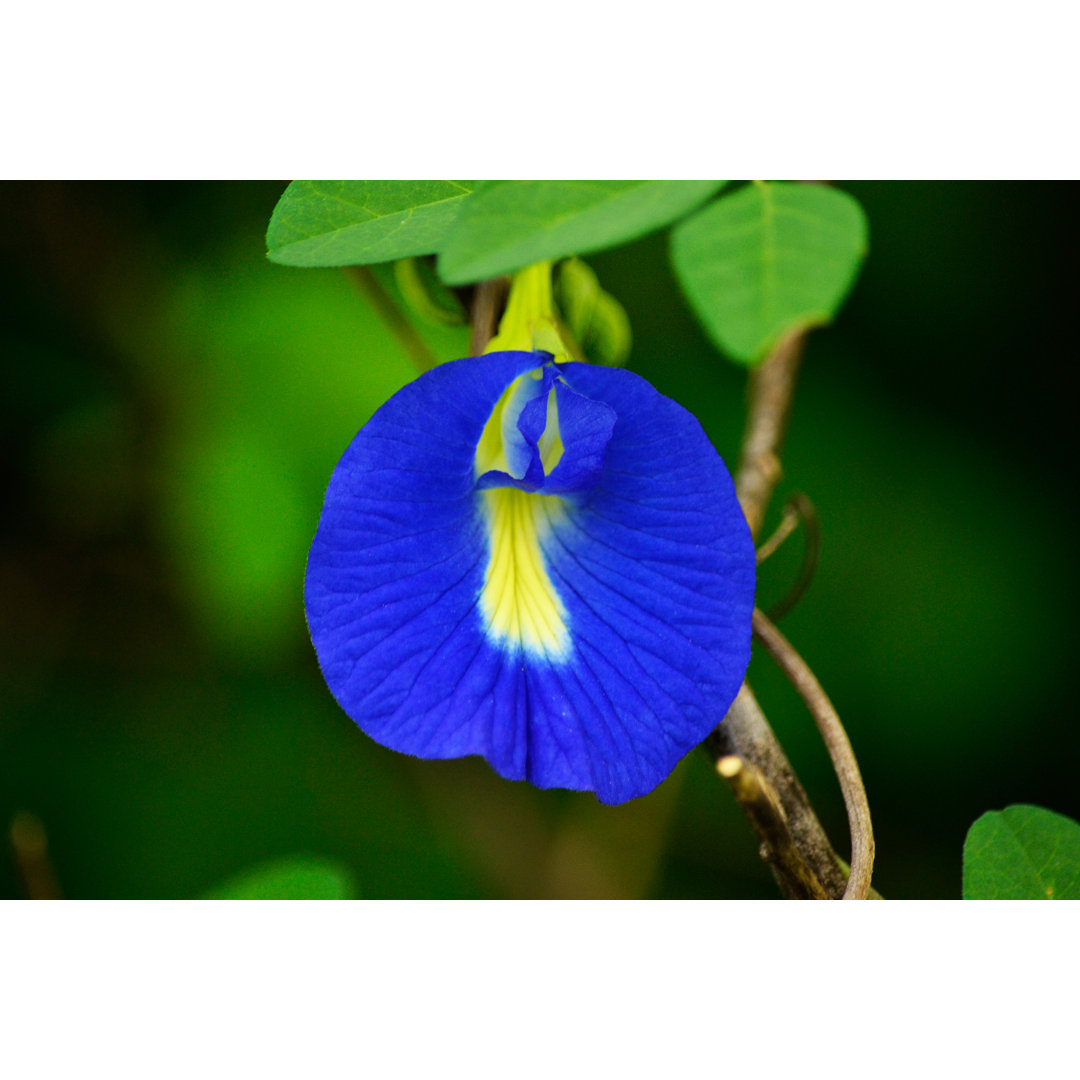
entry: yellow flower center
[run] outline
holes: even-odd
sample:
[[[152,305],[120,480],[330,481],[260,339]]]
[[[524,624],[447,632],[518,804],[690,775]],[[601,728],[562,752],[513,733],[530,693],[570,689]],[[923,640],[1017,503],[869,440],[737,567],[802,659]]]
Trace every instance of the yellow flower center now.
[[[555,660],[567,658],[570,646],[566,610],[551,580],[541,544],[565,510],[561,497],[523,491],[510,486],[481,491],[489,555],[479,602],[487,636],[499,645]],[[558,334],[551,288],[551,264],[541,263],[523,270],[514,277],[505,315],[487,351],[550,351],[557,360],[569,359]],[[491,470],[503,471],[516,479],[523,479],[530,452],[516,427],[523,407],[535,397],[535,381],[543,377],[539,367],[518,377],[501,395],[486,424],[476,449],[475,468],[478,477]],[[564,448],[559,429],[557,397],[553,387],[547,393],[545,427],[537,445],[545,475],[549,475],[562,458]]]

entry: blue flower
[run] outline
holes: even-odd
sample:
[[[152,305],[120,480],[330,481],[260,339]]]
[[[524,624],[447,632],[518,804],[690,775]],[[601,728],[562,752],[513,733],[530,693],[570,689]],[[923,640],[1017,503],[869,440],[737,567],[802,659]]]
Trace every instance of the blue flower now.
[[[755,552],[729,474],[694,417],[630,371],[554,361],[545,352],[503,351],[441,365],[392,396],[357,435],[333,473],[307,567],[305,594],[309,628],[326,681],[345,711],[375,740],[395,750],[431,759],[481,754],[501,776],[543,786],[592,791],[607,804],[650,792],[723,716],[739,688],[749,659]]]

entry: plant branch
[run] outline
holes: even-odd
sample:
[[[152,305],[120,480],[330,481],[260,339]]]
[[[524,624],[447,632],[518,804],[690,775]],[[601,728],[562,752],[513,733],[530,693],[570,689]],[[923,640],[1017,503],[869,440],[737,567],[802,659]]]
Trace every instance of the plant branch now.
[[[805,792],[748,684],[744,683],[724,719],[706,739],[705,748],[715,762],[726,756],[734,755],[753,764],[767,780],[782,810],[795,846],[829,898],[840,899],[847,885],[845,872],[812,808]],[[788,871],[779,864],[783,853],[775,852],[776,860],[769,865],[786,896],[785,878],[798,877],[798,870]],[[751,816],[750,821],[762,842],[768,844],[769,838],[758,829]]]
[[[509,291],[509,280],[504,277],[481,281],[476,287],[471,306],[471,333],[469,353],[472,357],[480,355],[497,332],[499,323]]]
[[[801,854],[793,838],[775,792],[757,767],[735,755],[721,757],[716,764],[717,772],[728,785],[762,842],[763,857],[773,869],[786,896],[791,899],[829,899],[828,894]]]
[[[705,747],[715,758],[734,754],[754,764],[766,778],[782,808],[797,849],[830,898],[843,897],[849,880],[786,756],[749,686],[745,682],[724,719],[706,740]],[[760,366],[752,371],[749,378],[747,420],[736,477],[736,490],[755,541],[761,529],[770,499],[781,476],[780,451],[788,423],[799,366],[805,343],[805,332],[784,337]],[[772,869],[783,890],[783,873],[774,862]]]
[[[364,298],[372,307],[418,369],[423,372],[435,367],[438,362],[417,330],[399,308],[369,266],[348,266],[342,268],[346,275]]]
[[[798,333],[781,340],[771,353],[749,376],[747,421],[735,481],[739,499],[749,524],[752,537],[756,540],[763,524],[766,510],[776,485],[782,475],[779,454],[787,427],[796,380],[805,342],[805,333]]]
[[[860,772],[849,740],[834,707],[810,668],[777,627],[759,609],[753,611],[753,630],[801,696],[813,717],[828,751],[841,786],[851,830],[852,852],[850,875],[843,895],[843,899],[866,899],[869,891],[874,857],[874,841],[868,803]]]

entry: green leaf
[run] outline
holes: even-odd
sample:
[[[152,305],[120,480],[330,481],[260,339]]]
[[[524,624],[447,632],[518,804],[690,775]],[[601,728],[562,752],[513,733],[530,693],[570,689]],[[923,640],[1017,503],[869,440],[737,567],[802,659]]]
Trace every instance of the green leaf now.
[[[410,258],[396,261],[393,265],[395,283],[403,299],[411,312],[426,321],[451,326],[465,326],[469,319],[464,306],[453,291],[436,276],[432,259]]]
[[[587,357],[592,362],[612,366],[622,366],[629,356],[632,340],[630,322],[622,305],[601,287],[594,271],[582,259],[572,258],[560,264],[558,276],[555,283],[555,297],[560,314]]]
[[[724,181],[488,181],[481,184],[466,203],[439,256],[438,270],[445,282],[461,284],[509,273],[532,263],[595,251],[626,242],[667,225],[693,209],[723,186]]]
[[[355,898],[356,892],[351,875],[343,866],[327,860],[303,856],[294,856],[252,868],[232,878],[204,895],[202,899],[219,900],[345,900]]]
[[[475,181],[292,181],[273,211],[267,233],[268,257],[275,262],[303,267],[360,265],[437,252],[446,233],[475,185]]]
[[[965,841],[963,860],[963,899],[1080,899],[1080,823],[1040,807],[1028,805],[1013,805],[999,812],[991,811],[981,816],[972,826]]]
[[[786,183],[754,184],[721,199],[679,225],[672,234],[672,258],[675,272],[697,316],[722,352],[748,365],[760,361],[785,333],[829,323],[852,285],[867,249],[867,223],[861,208],[850,195],[826,186]]]

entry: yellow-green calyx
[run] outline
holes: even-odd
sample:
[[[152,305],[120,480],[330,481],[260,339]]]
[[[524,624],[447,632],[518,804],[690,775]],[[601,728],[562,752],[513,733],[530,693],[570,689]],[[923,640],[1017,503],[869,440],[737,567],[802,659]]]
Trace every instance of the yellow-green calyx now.
[[[566,362],[575,358],[566,343],[554,301],[552,285],[552,262],[540,262],[516,272],[513,276],[507,304],[496,335],[487,346],[485,352],[544,350],[551,353],[556,363]]]

